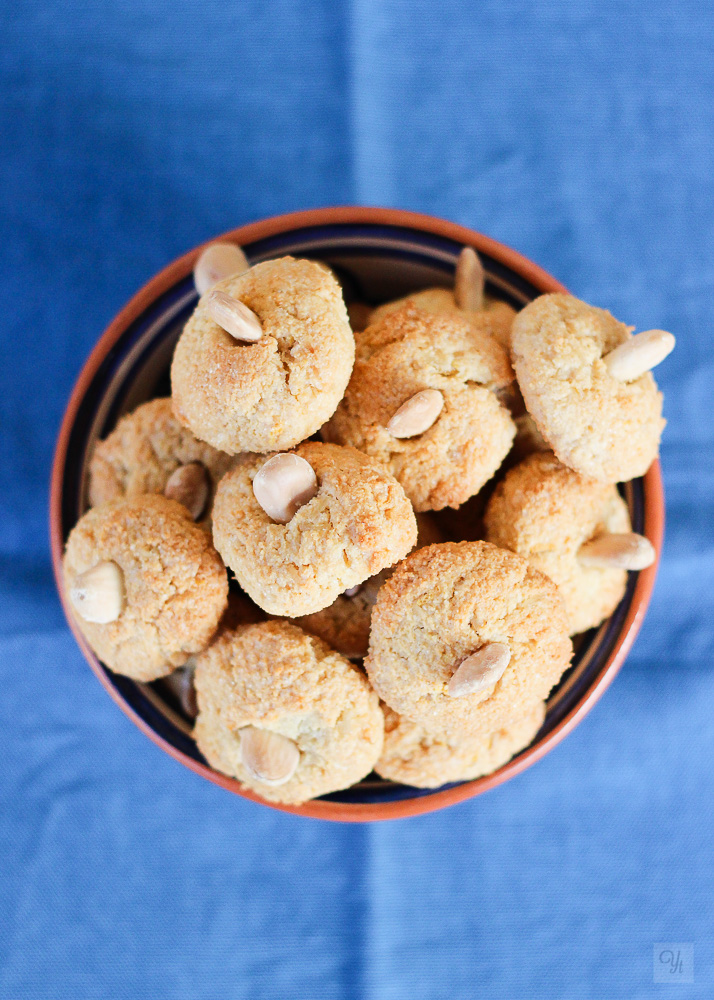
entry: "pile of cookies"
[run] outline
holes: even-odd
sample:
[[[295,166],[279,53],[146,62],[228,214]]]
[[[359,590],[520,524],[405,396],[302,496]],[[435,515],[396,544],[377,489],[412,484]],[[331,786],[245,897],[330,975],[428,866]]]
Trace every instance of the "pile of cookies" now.
[[[616,483],[643,475],[657,454],[662,427],[662,398],[649,371],[671,351],[675,340],[665,331],[633,332],[608,313],[562,293],[540,296],[520,312],[486,295],[482,263],[470,247],[460,255],[453,289],[431,288],[373,309],[359,301],[346,306],[337,276],[325,264],[287,257],[250,266],[240,247],[214,243],[199,258],[194,275],[200,298],[177,343],[171,370],[171,399],[154,399],[124,417],[91,456],[87,511],[69,535],[64,560],[65,587],[79,627],[92,649],[110,669],[145,683],[159,680],[195,722],[194,739],[209,763],[269,800],[295,804],[352,785],[371,772],[414,786],[433,787],[490,773],[531,742],[544,721],[546,699],[570,663],[573,637],[610,616],[625,592],[627,571],[645,568],[656,556],[647,538],[634,534]]]

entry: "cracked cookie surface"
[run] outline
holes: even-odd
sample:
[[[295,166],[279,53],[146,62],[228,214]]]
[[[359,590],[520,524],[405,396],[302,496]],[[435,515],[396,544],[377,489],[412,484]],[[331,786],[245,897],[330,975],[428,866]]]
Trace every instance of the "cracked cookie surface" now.
[[[247,594],[268,613],[293,617],[316,612],[330,605],[339,595],[399,561],[414,545],[417,534],[415,515],[399,483],[377,461],[352,448],[307,441],[295,449],[295,454],[309,462],[318,478],[318,493],[295,513],[287,524],[275,523],[264,511],[254,496],[252,482],[268,456],[246,456],[220,481],[213,512],[213,529],[215,545]]]
[[[354,446],[378,459],[395,474],[417,511],[457,507],[479,491],[497,470],[511,447],[516,427],[502,399],[515,379],[505,350],[466,314],[431,314],[406,303],[357,335],[357,358],[351,382],[331,421],[321,430],[324,439]],[[443,408],[433,424],[416,437],[396,438],[387,430],[392,416],[410,399],[424,390],[437,390],[443,397]]]
[[[318,636],[343,655],[349,658],[360,659],[367,655],[372,610],[380,588],[393,570],[389,568],[370,578],[356,588],[357,593],[343,593],[328,607],[316,613],[295,619],[295,623],[309,633]],[[434,519],[427,514],[416,514],[418,536],[415,548],[442,541],[444,537]]]
[[[73,618],[97,656],[111,669],[139,681],[149,681],[166,675],[209,644],[228,601],[227,573],[206,532],[193,522],[185,508],[177,502],[158,495],[147,495],[109,501],[88,511],[69,534],[63,564],[65,586],[69,592],[79,576],[104,561],[114,562],[122,572],[125,592],[124,608],[116,620],[103,624],[88,622],[76,613]]]
[[[315,262],[287,257],[257,264],[244,273],[219,282],[213,288],[241,301],[256,314],[263,328],[262,338],[253,344],[238,343],[209,316],[208,294],[202,297],[179,338],[171,368],[172,397],[175,415],[200,439],[231,455],[244,451],[262,453],[289,448],[316,432],[334,411],[348,383],[354,359],[354,341],[340,287],[329,269]]]
[[[364,664],[375,691],[396,712],[420,723],[433,732],[453,730],[486,736],[502,729],[544,700],[571,661],[572,649],[564,606],[555,584],[518,555],[483,541],[435,544],[409,555],[381,588],[373,611],[369,654]],[[447,685],[461,662],[488,643],[503,643],[510,649],[510,661],[496,685],[461,697],[450,697]]]
[[[380,754],[383,740],[384,722],[378,700],[361,671],[321,641],[289,623],[274,621],[224,631],[197,660],[195,680],[199,712],[194,734],[201,751],[214,768],[232,776],[268,800],[289,803],[297,803],[353,785],[371,771]],[[270,785],[258,779],[243,763],[240,730],[251,727],[280,735],[296,745],[300,756],[292,777],[280,785]]]
[[[611,483],[628,480],[643,475],[657,456],[660,438],[665,422],[662,418],[662,396],[650,371],[630,383],[619,381],[611,376],[602,357],[627,341],[632,330],[605,310],[591,306],[569,295],[557,293],[540,296],[518,313],[513,325],[511,355],[525,403],[540,432],[561,462],[585,476]]]
[[[408,303],[427,312],[435,314],[451,313],[468,317],[484,331],[494,337],[503,348],[509,349],[512,324],[517,311],[504,301],[486,297],[483,310],[473,311],[461,309],[456,303],[453,289],[438,287],[432,287],[415,292],[377,307],[371,313],[370,324],[378,321]]]

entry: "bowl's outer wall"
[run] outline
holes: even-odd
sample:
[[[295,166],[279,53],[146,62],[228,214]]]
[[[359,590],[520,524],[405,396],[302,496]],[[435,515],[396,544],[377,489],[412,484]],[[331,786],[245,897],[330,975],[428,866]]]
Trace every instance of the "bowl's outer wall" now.
[[[337,821],[358,822],[400,818],[434,811],[478,795],[518,774],[545,755],[580,722],[606,690],[623,663],[641,626],[654,586],[664,533],[664,498],[659,462],[655,462],[644,478],[646,504],[644,532],[657,550],[657,561],[639,574],[630,606],[618,638],[609,657],[583,698],[547,735],[495,773],[423,796],[382,803],[342,803],[316,799],[299,806],[267,803],[276,809],[308,817]],[[107,328],[82,368],[70,398],[59,432],[52,471],[50,494],[50,536],[53,567],[60,597],[71,629],[93,672],[117,704],[152,741],[193,771],[231,791],[259,803],[266,802],[233,780],[186,756],[157,734],[124,700],[112,684],[76,626],[64,590],[62,576],[63,535],[62,524],[63,476],[69,438],[83,397],[96,372],[124,331],[161,295],[190,274],[203,245],[172,262],[138,292]],[[336,207],[292,213],[252,223],[216,237],[242,245],[310,226],[365,224],[398,227],[436,235],[472,247],[490,256],[538,288],[542,293],[568,291],[555,278],[520,254],[490,238],[452,222],[402,210],[362,207]]]

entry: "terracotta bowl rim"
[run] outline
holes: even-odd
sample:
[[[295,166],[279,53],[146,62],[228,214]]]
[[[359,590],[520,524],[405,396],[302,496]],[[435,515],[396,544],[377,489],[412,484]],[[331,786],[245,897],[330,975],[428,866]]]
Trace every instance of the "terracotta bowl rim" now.
[[[106,328],[79,373],[62,420],[52,465],[49,508],[51,556],[57,587],[67,620],[88,663],[103,687],[140,730],[172,757],[210,781],[249,800],[304,817],[343,822],[365,822],[409,817],[436,811],[474,797],[505,782],[538,761],[579,724],[603,694],[620,669],[641,626],[653,590],[664,536],[664,494],[659,461],[655,461],[644,477],[645,517],[644,532],[657,550],[656,563],[638,574],[633,596],[617,639],[606,661],[582,698],[547,735],[494,773],[428,794],[384,803],[341,803],[317,799],[298,806],[268,802],[230,778],[187,756],[154,731],[119,694],[74,623],[63,587],[61,568],[63,551],[62,520],[63,473],[69,439],[80,403],[104,359],[131,323],[172,286],[189,275],[202,248],[220,239],[246,244],[294,230],[321,225],[371,224],[420,231],[471,246],[500,262],[543,292],[567,292],[566,288],[546,271],[510,247],[465,226],[425,214],[392,208],[339,206],[288,213],[249,223],[215,237],[171,262],[137,292]]]

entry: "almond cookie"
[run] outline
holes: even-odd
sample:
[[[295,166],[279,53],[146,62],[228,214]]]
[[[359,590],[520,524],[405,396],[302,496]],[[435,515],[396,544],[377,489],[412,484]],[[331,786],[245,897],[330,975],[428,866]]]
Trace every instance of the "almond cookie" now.
[[[512,330],[512,359],[528,412],[533,416],[538,429],[562,463],[585,476],[611,483],[643,476],[656,457],[663,427],[661,395],[649,370],[672,348],[675,339],[663,331],[650,331],[632,338],[631,330],[605,310],[593,307],[567,294],[547,294],[536,299],[517,315]]]
[[[396,476],[417,511],[457,507],[473,495],[492,477],[509,451],[516,429],[503,398],[514,378],[505,349],[464,315],[427,313],[408,303],[370,326],[357,337],[357,361],[348,389],[333,418],[321,431],[324,439],[352,445],[380,460]]]
[[[173,408],[179,420],[200,439],[229,454],[244,452],[268,452],[292,447],[318,430],[334,411],[348,383],[354,359],[354,339],[338,282],[327,268],[315,262],[287,257],[257,264],[245,272],[219,281],[200,299],[177,344],[171,370]]]
[[[246,593],[269,614],[293,617],[310,614],[331,605],[340,594],[397,562],[414,546],[417,534],[415,515],[399,483],[379,463],[354,449],[307,441],[292,453],[273,456],[245,456],[220,482],[213,509],[214,544]]]
[[[505,349],[509,349],[511,329],[516,312],[508,303],[485,296],[485,272],[478,256],[472,248],[463,248],[456,267],[454,288],[430,287],[381,305],[372,312],[370,322],[375,322],[409,302],[416,307],[435,314],[452,313],[467,315],[486,332],[493,336]]]
[[[139,681],[149,681],[168,674],[209,643],[226,606],[228,593],[227,573],[206,532],[194,523],[184,506],[160,495],[146,495],[109,501],[88,511],[69,534],[63,564],[64,582],[78,627],[97,656],[111,669]]]
[[[408,720],[384,705],[385,733],[383,750],[374,770],[384,778],[416,787],[435,788],[447,783],[470,780],[495,771],[532,742],[545,719],[545,704],[541,701],[521,719],[489,735],[471,736],[465,733],[454,732],[435,734],[429,732],[422,725]]]
[[[639,547],[652,562],[655,553],[647,539],[631,535],[631,524],[627,507],[614,485],[585,478],[560,463],[551,452],[533,454],[509,471],[492,496],[485,515],[486,537],[490,542],[518,553],[556,583],[565,604],[571,634],[579,633],[598,625],[613,612],[624,595],[627,582],[627,573],[621,558],[593,565],[592,558],[588,560],[588,543],[607,535],[632,550],[632,538],[640,538]]]
[[[216,485],[235,460],[196,438],[173,416],[171,398],[158,398],[142,404],[130,414],[123,416],[108,437],[96,443],[89,470],[89,501],[92,506],[114,499],[150,493],[162,493],[184,504],[196,520],[208,520]]]
[[[194,734],[199,748],[213,768],[234,777],[267,800],[294,804],[353,785],[371,771],[382,750],[384,722],[378,699],[359,670],[321,641],[287,622],[274,621],[227,630],[197,659],[195,681],[199,711]]]
[[[394,711],[424,725],[429,731],[487,736],[509,726],[544,701],[569,664],[572,653],[563,601],[551,580],[518,555],[483,541],[437,544],[417,551],[402,562],[380,590],[373,612],[369,654],[364,664],[375,691]]]
[[[308,632],[320,638],[343,655],[351,659],[360,659],[367,655],[372,611],[379,589],[392,572],[391,567],[342,594],[328,607],[313,614],[295,619],[295,623]],[[416,514],[418,534],[416,548],[442,541],[443,535],[432,517],[426,514]]]

